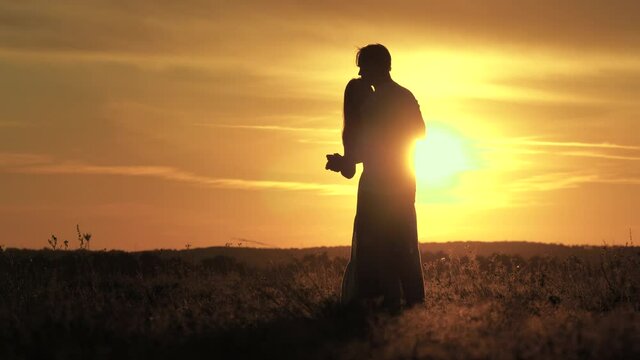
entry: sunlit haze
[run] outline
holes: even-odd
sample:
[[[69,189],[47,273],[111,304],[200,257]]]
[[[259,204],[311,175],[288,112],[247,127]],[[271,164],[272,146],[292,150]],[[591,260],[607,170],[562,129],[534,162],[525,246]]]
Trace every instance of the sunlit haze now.
[[[298,247],[350,245],[358,179],[347,180],[325,169],[325,154],[343,151],[341,141],[343,91],[347,82],[359,73],[354,61],[358,47],[381,42],[392,52],[392,78],[415,95],[426,123],[427,136],[416,143],[414,165],[417,181],[416,207],[420,242],[521,240],[570,244],[625,244],[631,231],[640,234],[640,102],[640,2],[548,1],[448,1],[367,2],[369,9],[355,3],[278,1],[262,2],[139,1],[133,2],[2,2],[0,10],[0,246],[42,248],[51,234],[75,241],[76,224],[92,235],[95,248],[145,249],[220,246],[230,242],[244,246]]]

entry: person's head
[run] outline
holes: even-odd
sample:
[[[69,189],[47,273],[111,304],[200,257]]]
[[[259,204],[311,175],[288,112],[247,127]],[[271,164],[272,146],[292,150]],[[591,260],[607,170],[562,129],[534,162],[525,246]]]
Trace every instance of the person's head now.
[[[391,56],[387,48],[380,44],[371,44],[359,49],[356,56],[356,65],[360,68],[359,73],[362,79],[372,84],[376,83],[378,81],[389,78],[389,73],[391,69]]]

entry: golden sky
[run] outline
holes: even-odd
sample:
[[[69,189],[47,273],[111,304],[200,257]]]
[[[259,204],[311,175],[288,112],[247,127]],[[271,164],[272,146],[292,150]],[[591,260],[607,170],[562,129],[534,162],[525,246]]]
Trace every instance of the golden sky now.
[[[372,43],[386,44],[392,55],[392,77],[416,95],[427,125],[427,138],[417,145],[416,168],[418,179],[417,209],[420,241],[487,240],[521,240],[575,244],[624,244],[631,228],[640,233],[640,1],[563,1],[425,1],[308,2],[283,1],[0,1],[0,246],[43,247],[51,232],[75,245],[75,224],[93,235],[93,247],[130,249],[199,247],[253,241],[279,247],[350,245],[357,182],[324,170],[325,153],[342,152],[340,141],[342,95],[348,79],[358,76],[354,60],[357,47]]]

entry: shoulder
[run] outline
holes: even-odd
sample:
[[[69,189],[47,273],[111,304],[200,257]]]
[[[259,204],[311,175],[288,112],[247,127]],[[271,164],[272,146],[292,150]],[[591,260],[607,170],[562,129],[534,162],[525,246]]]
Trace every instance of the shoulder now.
[[[369,91],[371,90],[370,86],[365,83],[362,79],[358,78],[354,78],[349,81],[346,86],[345,91]]]
[[[394,91],[395,95],[406,98],[415,100],[414,96],[410,90],[394,82]]]
[[[351,87],[358,86],[364,83],[364,81],[360,78],[353,78],[347,83],[347,87]]]
[[[393,84],[395,84],[393,88],[394,97],[399,101],[403,103],[418,104],[417,100],[413,94],[410,90],[396,83]]]
[[[348,83],[345,89],[345,97],[363,99],[373,92],[370,86],[366,84],[363,80],[359,79],[351,79]]]

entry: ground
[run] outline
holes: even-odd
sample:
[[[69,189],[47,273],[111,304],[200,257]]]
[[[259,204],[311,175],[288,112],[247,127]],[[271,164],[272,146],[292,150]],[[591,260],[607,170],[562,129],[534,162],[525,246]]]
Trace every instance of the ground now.
[[[195,256],[193,251],[127,253],[114,251],[2,250],[0,257],[0,358],[98,358],[277,358],[332,359],[454,359],[484,358],[569,359],[639,358],[640,352],[640,248],[625,246],[575,250],[575,255],[565,252],[563,256],[524,256],[517,254],[467,255],[423,252],[426,300],[424,305],[394,315],[374,309],[344,309],[339,304],[340,281],[347,259],[317,252],[264,266],[254,266],[225,255]]]

